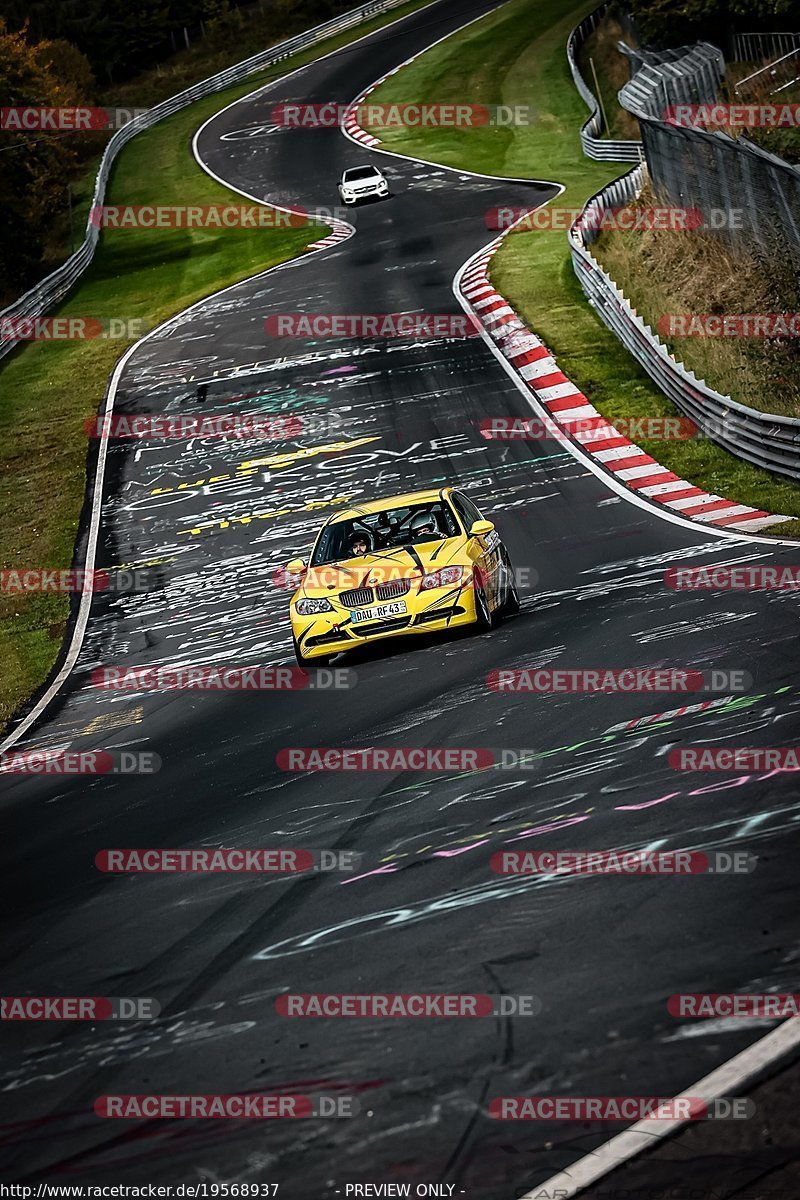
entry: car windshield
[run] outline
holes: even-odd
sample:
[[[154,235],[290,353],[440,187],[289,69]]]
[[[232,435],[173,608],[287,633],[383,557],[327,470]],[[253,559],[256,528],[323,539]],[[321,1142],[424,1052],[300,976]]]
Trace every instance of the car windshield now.
[[[404,506],[333,523],[322,530],[311,559],[311,567],[356,557],[369,553],[387,551],[416,543],[435,541],[458,535],[459,529],[454,516],[447,503],[438,502]]]
[[[346,170],[343,177],[344,181],[350,181],[370,178],[379,174],[378,168],[368,166]]]

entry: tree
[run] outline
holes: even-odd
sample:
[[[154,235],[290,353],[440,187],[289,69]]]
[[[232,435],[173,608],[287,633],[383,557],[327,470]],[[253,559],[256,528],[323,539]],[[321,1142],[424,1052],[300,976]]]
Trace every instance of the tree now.
[[[751,27],[759,30],[800,29],[800,0],[631,0],[631,10],[643,42],[658,47],[670,47],[705,40],[718,44],[734,26],[741,30]]]
[[[44,244],[52,222],[66,208],[68,172],[74,160],[74,150],[70,143],[71,134],[7,128],[0,129],[0,203],[5,219],[0,225],[0,277],[3,293],[14,295],[25,289],[38,272]],[[94,82],[87,60],[74,48],[61,41],[30,43],[27,28],[10,33],[0,18],[0,94],[9,108],[53,108],[86,105],[88,91],[93,91]]]

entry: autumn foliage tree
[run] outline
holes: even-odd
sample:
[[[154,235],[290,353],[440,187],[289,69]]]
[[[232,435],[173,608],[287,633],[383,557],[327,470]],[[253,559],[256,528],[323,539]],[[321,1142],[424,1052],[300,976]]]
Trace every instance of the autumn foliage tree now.
[[[75,156],[74,134],[14,129],[0,128],[0,207],[5,218],[0,224],[0,290],[5,298],[22,292],[37,277],[42,254],[52,222],[67,207],[67,181]],[[92,99],[94,81],[86,58],[70,44],[59,40],[31,43],[26,28],[11,32],[0,19],[0,94],[5,108],[40,108],[84,106]]]
[[[733,30],[741,31],[800,30],[800,0],[630,0],[629,7],[636,21],[637,29],[644,42],[658,47],[670,47],[705,39],[719,46]]]

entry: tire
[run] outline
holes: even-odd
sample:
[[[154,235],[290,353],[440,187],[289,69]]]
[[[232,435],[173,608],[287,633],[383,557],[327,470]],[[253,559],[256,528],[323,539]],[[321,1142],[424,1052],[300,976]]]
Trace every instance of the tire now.
[[[476,613],[475,628],[478,632],[485,632],[491,629],[493,623],[485,593],[480,577],[479,572],[475,571],[473,577],[473,585],[474,589]]]
[[[293,638],[293,646],[296,659],[298,665],[306,669],[325,668],[329,665],[332,659],[333,655],[323,656],[317,656],[310,658],[304,656],[298,644],[296,639]]]
[[[504,553],[503,560],[503,564],[506,575],[506,587],[505,594],[501,610],[503,616],[514,615],[520,611],[521,605],[519,594],[517,590],[513,569],[508,555]]]

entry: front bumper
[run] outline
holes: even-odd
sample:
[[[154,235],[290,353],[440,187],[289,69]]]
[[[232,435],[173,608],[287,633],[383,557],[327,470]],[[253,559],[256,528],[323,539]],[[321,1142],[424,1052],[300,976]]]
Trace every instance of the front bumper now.
[[[360,645],[393,637],[438,632],[475,623],[476,617],[473,588],[463,588],[457,595],[450,589],[449,595],[425,604],[416,601],[406,613],[375,621],[352,623],[347,609],[308,617],[299,616],[292,606],[291,615],[292,631],[304,655],[308,658],[331,655],[353,649]]]
[[[380,185],[354,193],[354,192],[340,189],[340,195],[342,200],[347,203],[353,203],[365,199],[376,197],[387,197],[389,192],[388,185],[385,183]]]

